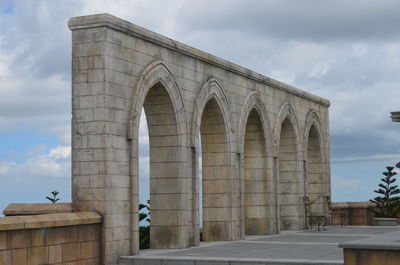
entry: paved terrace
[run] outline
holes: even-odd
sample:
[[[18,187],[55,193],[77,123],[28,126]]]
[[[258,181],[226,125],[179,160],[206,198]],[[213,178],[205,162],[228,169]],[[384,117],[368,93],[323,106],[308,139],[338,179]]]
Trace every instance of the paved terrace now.
[[[283,232],[279,235],[265,236],[254,236],[248,237],[244,240],[232,242],[212,242],[202,243],[199,247],[177,250],[152,250],[142,251],[140,255],[131,257],[127,257],[123,259],[121,264],[148,265],[235,265],[243,264],[254,265],[300,264],[304,265],[309,264],[343,264],[343,250],[337,247],[341,243],[362,239],[394,231],[400,231],[400,227],[328,227],[326,231],[315,231],[308,230],[296,232]]]

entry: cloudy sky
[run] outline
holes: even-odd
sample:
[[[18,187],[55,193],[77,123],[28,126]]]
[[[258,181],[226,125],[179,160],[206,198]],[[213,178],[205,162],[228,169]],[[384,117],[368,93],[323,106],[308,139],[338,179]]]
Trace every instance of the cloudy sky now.
[[[153,0],[125,0],[53,1],[49,0],[23,1],[0,0],[0,209],[4,208],[9,202],[46,202],[44,197],[54,190],[59,190],[63,202],[70,201],[70,145],[71,91],[70,86],[71,40],[67,22],[70,17],[105,12],[109,13],[197,48],[331,100],[330,117],[332,165],[332,192],[334,201],[365,201],[373,196],[373,191],[386,165],[393,165],[400,160],[400,123],[391,123],[389,111],[400,110],[400,3],[396,0],[373,1],[369,0],[303,0],[299,1],[279,0],[212,0],[175,0],[171,1]],[[141,128],[142,146],[141,172],[145,179],[147,170],[145,152],[146,129]]]

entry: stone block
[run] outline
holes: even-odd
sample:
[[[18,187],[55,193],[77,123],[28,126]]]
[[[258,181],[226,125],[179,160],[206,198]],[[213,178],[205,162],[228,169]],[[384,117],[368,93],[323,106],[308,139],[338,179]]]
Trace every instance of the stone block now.
[[[106,67],[105,66],[105,56],[93,56],[93,68],[97,69],[102,68]]]
[[[67,244],[63,244],[62,247],[62,261],[65,262],[74,261],[78,261],[81,257],[81,243],[69,243]]]
[[[152,174],[152,178],[154,176],[159,176],[165,178],[175,178],[179,176],[180,168],[180,163],[170,162],[168,163],[150,163],[151,170]]]
[[[183,192],[182,189],[183,188],[185,183],[185,179],[183,178],[179,178],[177,175],[174,179],[173,177],[163,178],[164,177],[158,178],[157,178],[153,176],[150,178],[150,194],[178,194]]]
[[[157,226],[171,226],[186,225],[185,221],[187,220],[187,211],[179,210],[152,210],[151,213],[151,224]]]
[[[101,253],[101,246],[99,240],[95,240],[97,241],[93,241],[93,256],[96,257],[100,257]]]
[[[230,190],[231,189],[230,187],[231,181],[229,180],[224,180],[226,179],[220,180],[213,179],[211,180],[207,179],[203,179],[202,183],[203,187],[203,193],[206,194],[227,194]]]
[[[78,227],[76,226],[69,226],[71,227],[66,227],[66,236],[65,243],[69,243],[78,242]]]
[[[31,264],[49,264],[48,249],[47,247],[35,247],[33,248],[29,248],[28,251],[28,263]]]
[[[11,255],[12,265],[27,265],[28,263],[28,252],[26,248],[22,248],[20,249],[14,249],[11,251]]]
[[[49,261],[47,261],[51,264],[60,263],[62,262],[62,245],[56,245],[52,246],[49,246],[48,249],[48,257]]]
[[[94,257],[94,251],[93,246],[94,246],[93,242],[95,241],[89,241],[87,242],[82,242],[81,245],[81,258],[85,259]]]
[[[130,232],[129,228],[125,225],[125,226],[114,227],[104,228],[103,231],[104,237],[108,240],[110,240],[116,242],[120,242],[118,246],[118,249],[120,249],[122,245],[121,241],[129,239],[129,232]]]
[[[249,193],[245,193],[245,206],[265,206],[267,203],[267,194],[266,190],[264,193],[253,193],[250,191],[247,192]]]
[[[14,230],[12,231],[8,231],[8,241],[9,243],[8,248],[13,249],[25,248],[29,247],[30,241],[30,231],[28,230]]]
[[[7,233],[9,232],[5,231],[0,231],[0,251],[3,250],[8,249],[8,244]]]
[[[23,217],[25,224],[25,229],[32,229],[46,227],[51,227],[55,225],[54,221],[53,221],[49,215],[36,215],[32,216],[25,216]]]
[[[151,228],[150,233],[150,248],[159,249],[167,249],[180,248],[180,245],[184,243],[179,242],[179,227],[177,226],[155,226]]]
[[[207,208],[203,207],[203,220],[206,221],[211,221],[218,222],[229,221],[230,219],[230,208]]]
[[[203,197],[203,207],[210,208],[224,208],[229,207],[231,199],[230,196],[231,198],[230,194],[206,194],[206,193],[202,195]]]
[[[125,188],[129,187],[130,183],[130,181],[129,176],[123,175],[113,175],[112,177],[106,178],[106,185],[107,187],[120,188]]]
[[[98,97],[96,96],[90,95],[88,96],[83,96],[79,97],[79,108],[84,109],[92,109],[98,107],[98,102],[97,104]],[[94,119],[89,116],[81,116],[87,118],[87,121],[91,121]],[[73,110],[74,115],[75,114],[77,110]]]
[[[65,227],[53,227],[55,228],[50,228],[47,230],[46,237],[46,244],[49,245],[55,245],[62,244],[66,242],[66,231]]]
[[[231,223],[229,222],[219,222],[203,221],[203,235],[204,241],[228,241],[232,239],[232,236],[230,232]]]
[[[203,165],[202,171],[203,175],[203,179],[211,180],[212,179],[221,179],[219,180],[225,179],[229,180],[230,178],[230,172],[231,168],[228,166],[221,166],[215,167]]]
[[[129,201],[129,189],[127,188],[109,188],[104,192],[106,192],[107,200],[112,201]]]
[[[46,234],[47,233],[46,228],[41,228],[43,229],[36,229],[30,230],[30,246],[35,247],[45,246]]]
[[[254,205],[252,206],[246,206],[245,209],[245,214],[247,218],[262,218],[267,216],[267,209],[265,205],[259,206]]]
[[[187,206],[186,194],[151,194],[151,209],[154,210],[184,210],[188,207]],[[127,209],[126,206],[125,209]]]
[[[267,235],[268,233],[268,219],[264,217],[265,218],[246,218],[245,223],[245,231],[246,235]]]
[[[106,38],[105,30],[101,28],[93,28],[91,29],[87,29],[77,30],[73,31],[72,38],[73,42],[76,43],[82,43],[95,42],[104,41]]]
[[[0,265],[10,265],[11,263],[11,250],[0,250]]]
[[[21,217],[15,216],[11,216],[13,217],[1,217],[0,220],[0,231],[14,230],[19,229],[24,229],[25,225],[23,220]]]

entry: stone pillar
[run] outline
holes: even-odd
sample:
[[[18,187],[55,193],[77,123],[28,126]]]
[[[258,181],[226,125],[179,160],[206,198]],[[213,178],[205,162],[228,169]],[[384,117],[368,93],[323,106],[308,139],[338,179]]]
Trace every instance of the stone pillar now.
[[[69,26],[72,31],[72,190],[73,207],[75,211],[97,211],[103,216],[102,243],[103,264],[118,264],[118,256],[131,254],[131,227],[130,176],[130,143],[127,139],[127,124],[130,113],[130,102],[129,87],[135,83],[136,77],[118,71],[120,63],[111,56],[111,52],[118,53],[123,51],[122,47],[106,41],[113,34],[113,30],[103,25],[92,23],[93,18],[98,18],[103,15],[96,16],[72,18],[69,22]]]

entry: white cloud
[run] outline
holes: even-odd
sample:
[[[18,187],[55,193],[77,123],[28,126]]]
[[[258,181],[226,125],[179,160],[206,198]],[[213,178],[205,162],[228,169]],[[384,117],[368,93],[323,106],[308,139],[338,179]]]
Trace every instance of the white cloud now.
[[[43,146],[39,145],[35,151],[30,150],[28,153],[29,157],[25,162],[0,162],[0,177],[4,180],[11,178],[19,179],[22,181],[27,178],[70,178],[71,174],[71,161],[70,163],[71,149],[69,146],[58,146],[49,150],[49,151],[43,154]],[[41,153],[37,153],[38,150]]]
[[[374,155],[358,156],[348,157],[334,158],[333,157],[332,162],[347,162],[366,161],[387,161],[396,160],[396,159],[400,160],[400,154],[376,154]]]
[[[351,189],[362,189],[363,185],[361,181],[357,179],[346,179],[339,177],[332,177],[334,184],[340,188]]]

